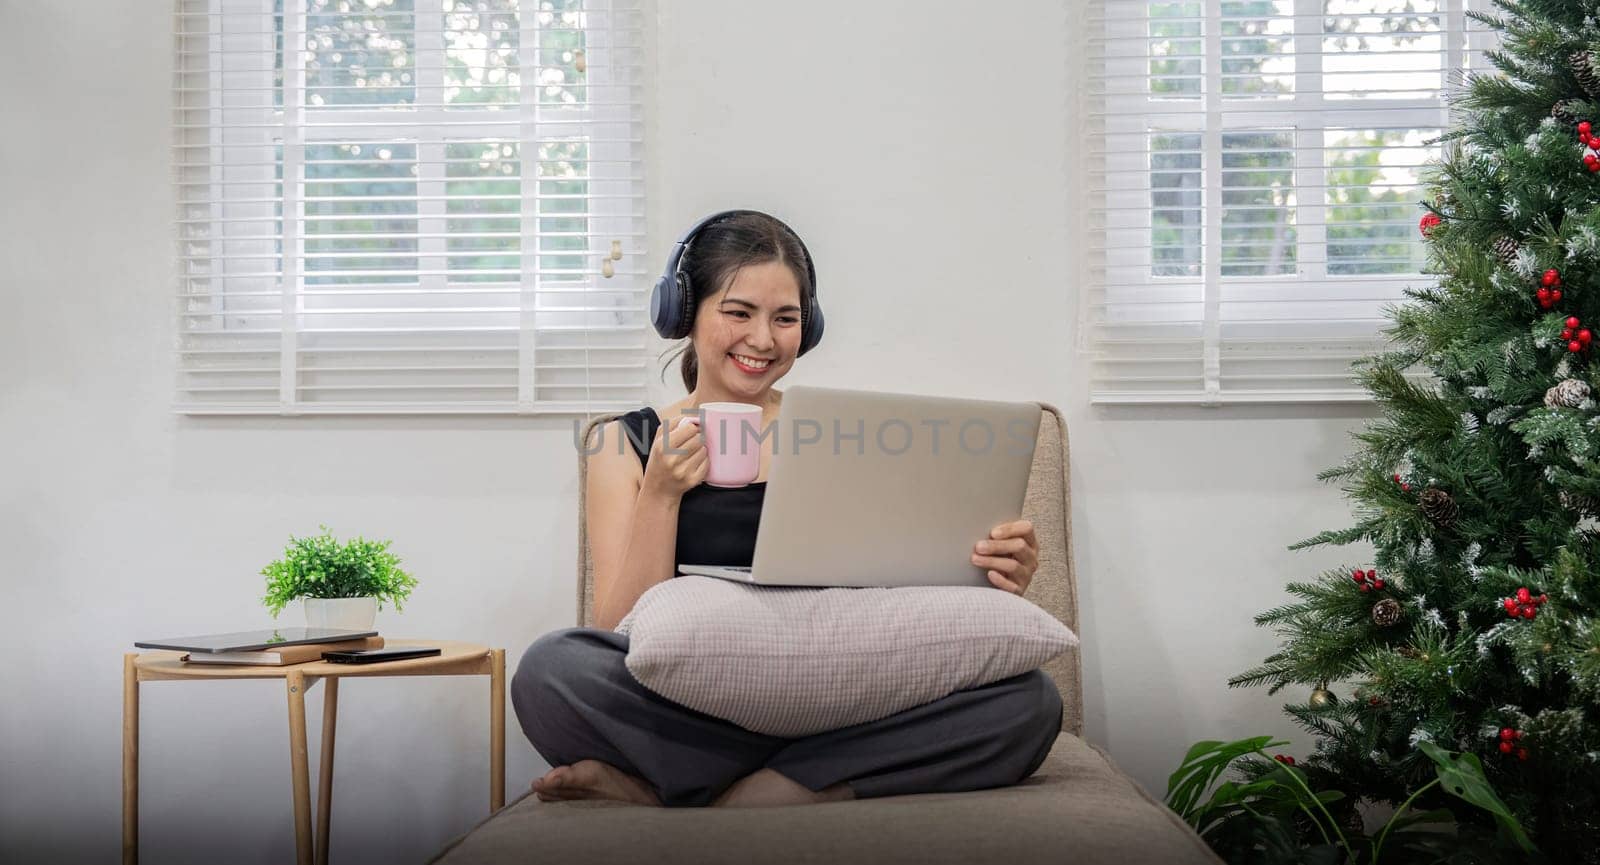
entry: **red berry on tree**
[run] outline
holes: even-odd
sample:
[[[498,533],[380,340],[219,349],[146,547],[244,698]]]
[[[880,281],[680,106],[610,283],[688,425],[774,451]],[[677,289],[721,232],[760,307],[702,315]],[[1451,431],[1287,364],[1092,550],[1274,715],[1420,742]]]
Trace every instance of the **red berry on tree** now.
[[[1568,343],[1568,348],[1569,352],[1576,353],[1581,352],[1583,348],[1582,344],[1574,340]]]
[[[1573,331],[1570,329],[1563,329],[1561,333],[1561,339],[1566,340],[1571,340],[1573,336]]]
[[[1552,302],[1559,302],[1562,298],[1562,293],[1560,289],[1556,288],[1551,291],[1551,296]]]
[[[1514,733],[1514,738],[1518,740],[1523,739],[1523,732],[1517,729]]]
[[[1430,230],[1442,222],[1442,218],[1437,214],[1430,211],[1422,216],[1419,221],[1419,229],[1424,237],[1429,236]]]
[[[1569,316],[1565,322],[1565,327],[1574,330],[1578,329],[1581,325],[1579,318],[1575,316]]]
[[[1364,573],[1358,570],[1353,573],[1352,577],[1355,582],[1359,584],[1365,582],[1366,578]]]
[[[1525,761],[1528,759],[1529,753],[1525,747],[1520,747],[1516,749],[1517,758],[1521,761]]]
[[[1376,573],[1375,569],[1368,569],[1366,572],[1366,576],[1370,579],[1376,578]]]
[[[1381,579],[1377,579],[1372,584],[1375,589],[1380,590],[1385,589],[1385,581]]]
[[[1556,269],[1552,268],[1546,270],[1542,276],[1542,284],[1547,287],[1553,285],[1560,280],[1559,273]]]
[[[1530,591],[1525,587],[1521,587],[1516,592],[1516,597],[1519,603],[1527,603],[1530,599]]]
[[[1535,608],[1531,606],[1527,606],[1522,609],[1522,617],[1530,620],[1534,618],[1536,614]]]
[[[1402,483],[1401,487],[1403,492],[1409,492],[1411,489],[1411,485],[1408,483]]]
[[[1515,731],[1509,727],[1503,727],[1499,733],[1499,737],[1501,740],[1508,741],[1514,737]]]
[[[1370,592],[1372,589],[1372,585],[1368,583],[1363,582],[1360,586],[1360,590],[1364,593]]]
[[[1537,603],[1541,604],[1541,605],[1548,602],[1548,597],[1547,593],[1541,593],[1537,600]]]
[[[1582,121],[1577,124],[1577,128],[1579,135],[1585,138],[1589,136],[1592,127],[1589,121]]]
[[[1499,745],[1499,750],[1505,754],[1510,754],[1513,750],[1513,745],[1508,741],[1502,741]]]
[[[1541,288],[1536,291],[1536,298],[1539,303],[1547,309],[1552,301],[1552,294],[1550,290],[1545,288]]]
[[[1593,334],[1588,328],[1577,331],[1577,339],[1586,346],[1591,342]]]
[[[1506,598],[1503,603],[1503,605],[1509,615],[1517,615],[1517,606],[1516,601],[1512,598]]]

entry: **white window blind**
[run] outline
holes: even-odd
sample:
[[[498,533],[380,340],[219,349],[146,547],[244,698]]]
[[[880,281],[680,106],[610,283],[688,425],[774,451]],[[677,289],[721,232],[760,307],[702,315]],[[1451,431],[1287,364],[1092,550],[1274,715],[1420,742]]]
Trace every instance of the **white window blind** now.
[[[1097,0],[1088,24],[1087,161],[1090,233],[1082,333],[1092,357],[1091,396],[1099,403],[1337,402],[1366,400],[1350,377],[1350,362],[1380,348],[1385,307],[1402,299],[1404,286],[1428,284],[1418,224],[1422,168],[1441,153],[1433,139],[1450,123],[1442,93],[1460,83],[1462,70],[1482,68],[1494,34],[1468,22],[1460,0]]]
[[[176,0],[175,11],[174,141],[178,256],[177,410],[186,413],[577,413],[632,408],[646,401],[647,262],[642,200],[641,13],[630,0],[229,0]]]

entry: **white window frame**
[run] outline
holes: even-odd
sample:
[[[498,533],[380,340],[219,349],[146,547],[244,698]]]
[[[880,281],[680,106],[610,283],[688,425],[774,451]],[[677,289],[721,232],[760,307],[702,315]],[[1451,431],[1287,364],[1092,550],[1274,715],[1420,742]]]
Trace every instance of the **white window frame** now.
[[[1095,361],[1090,401],[1101,404],[1184,403],[1211,405],[1270,402],[1330,403],[1371,401],[1346,373],[1349,362],[1382,348],[1383,317],[1341,317],[1339,289],[1362,299],[1403,300],[1402,289],[1433,281],[1422,273],[1329,276],[1326,267],[1326,132],[1330,130],[1450,129],[1451,112],[1441,97],[1330,99],[1322,92],[1323,0],[1293,0],[1293,93],[1255,97],[1222,97],[1222,3],[1206,0],[1202,26],[1204,80],[1199,97],[1171,98],[1151,94],[1151,55],[1112,49],[1113,37],[1149,40],[1149,3],[1139,0],[1101,0],[1089,26],[1087,75],[1092,93],[1084,100],[1089,206],[1098,218],[1091,229],[1080,320],[1080,348]],[[1230,132],[1292,130],[1296,271],[1279,275],[1223,275],[1223,137]],[[1152,272],[1154,231],[1150,140],[1158,133],[1197,134],[1202,137],[1201,277],[1156,276]],[[1305,321],[1273,334],[1242,319],[1224,318],[1223,303],[1251,299],[1304,301]],[[1468,62],[1464,0],[1440,0],[1445,83]],[[1283,387],[1226,388],[1224,366],[1236,358],[1249,363],[1259,380],[1282,379]],[[1168,309],[1140,322],[1141,299]],[[1149,385],[1134,385],[1141,364],[1157,372]],[[1147,144],[1136,153],[1111,142],[1129,143],[1138,134]],[[1161,376],[1170,375],[1175,387],[1159,387]],[[1180,293],[1198,282],[1199,295]]]
[[[424,107],[322,108],[306,106],[305,47],[308,14],[304,0],[283,2],[284,51],[301,54],[299,63],[285,59],[282,107],[274,105],[274,68],[261,62],[275,52],[274,0],[178,0],[176,16],[210,15],[218,50],[210,54],[209,78],[178,75],[174,116],[179,154],[187,146],[183,128],[202,116],[185,97],[212,81],[221,84],[209,94],[236,124],[241,111],[259,110],[260,120],[227,128],[229,146],[212,148],[206,176],[178,172],[179,322],[177,413],[186,414],[589,414],[637,407],[647,394],[646,329],[648,239],[644,227],[638,81],[616,73],[612,52],[641,46],[614,44],[612,25],[585,30],[588,93],[608,88],[622,98],[557,107],[539,104],[536,72],[540,67],[537,8],[520,15],[518,62],[523,75],[518,109],[444,108],[445,39],[441,29],[415,26],[416,105]],[[515,398],[470,401],[308,402],[302,394],[306,356],[317,351],[300,343],[305,316],[328,313],[338,297],[307,298],[302,221],[315,218],[300,211],[306,179],[300,168],[304,146],[321,141],[350,141],[374,134],[415,142],[416,153],[416,253],[419,294],[448,284],[445,155],[448,140],[502,137],[521,146],[520,242],[520,321],[515,329],[516,387]],[[229,372],[226,366],[208,368],[195,358],[225,354],[261,355],[246,349],[196,350],[184,343],[186,320],[220,317],[224,327],[253,311],[240,301],[261,291],[282,297],[272,328],[279,333],[276,397],[235,401],[197,401],[194,373]],[[584,267],[569,291],[581,301],[570,309],[539,302],[553,290],[540,258],[555,254],[540,247],[540,188],[538,145],[559,137],[584,140],[588,162]],[[475,313],[446,312],[431,321],[416,314],[371,315],[366,318],[384,330],[450,333],[435,346],[418,338],[418,370],[469,368],[447,364],[444,351],[466,360],[510,348],[480,339],[488,330],[504,333],[505,308],[484,315],[479,327]],[[559,330],[583,334],[582,361],[564,364],[538,363],[541,338]],[[565,383],[568,399],[539,399],[541,371],[583,376],[583,391]],[[584,0],[583,9],[591,21],[639,14],[626,0]],[[589,288],[578,282],[597,283],[603,267],[613,274],[592,290],[631,299],[613,312],[588,305]],[[442,20],[444,0],[415,0],[413,22]],[[183,195],[188,187],[208,188],[214,189],[203,215]],[[282,235],[262,237],[260,225],[274,219],[281,200]],[[296,254],[282,255],[282,292],[274,269],[278,242]],[[280,135],[285,182],[278,198],[276,167]],[[236,146],[244,132],[259,136],[259,147]],[[627,255],[614,263],[599,252],[620,247]],[[603,381],[590,381],[596,370],[614,371]],[[187,245],[197,229],[207,242]],[[597,338],[592,361],[588,337]]]

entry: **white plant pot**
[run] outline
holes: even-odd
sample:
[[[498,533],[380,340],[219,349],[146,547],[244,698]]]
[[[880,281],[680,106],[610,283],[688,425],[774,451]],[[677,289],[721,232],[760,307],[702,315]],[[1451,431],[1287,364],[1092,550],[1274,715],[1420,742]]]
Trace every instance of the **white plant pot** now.
[[[377,609],[377,598],[368,597],[322,599],[305,597],[303,601],[307,628],[332,628],[356,630],[373,630]]]

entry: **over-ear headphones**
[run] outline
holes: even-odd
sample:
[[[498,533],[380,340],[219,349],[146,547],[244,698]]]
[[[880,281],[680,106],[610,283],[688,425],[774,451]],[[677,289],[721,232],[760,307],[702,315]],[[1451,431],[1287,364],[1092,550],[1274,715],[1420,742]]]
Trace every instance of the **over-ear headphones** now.
[[[696,223],[673,246],[662,275],[655,284],[651,299],[651,315],[653,324],[658,334],[667,339],[678,339],[690,335],[697,302],[690,279],[682,270],[682,261],[688,247],[698,234],[710,224],[732,216],[751,214],[766,216],[784,227],[797,240],[804,255],[808,284],[802,287],[802,336],[797,356],[803,355],[820,342],[824,328],[823,313],[817,299],[815,270],[809,251],[796,233],[780,220],[758,211],[746,210],[730,210],[713,214]]]

